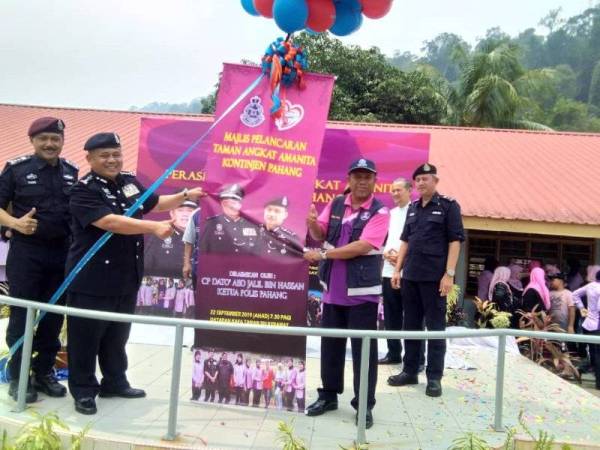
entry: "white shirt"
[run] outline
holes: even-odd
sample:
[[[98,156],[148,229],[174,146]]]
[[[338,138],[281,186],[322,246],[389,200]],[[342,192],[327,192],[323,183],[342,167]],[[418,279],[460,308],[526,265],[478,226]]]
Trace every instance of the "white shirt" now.
[[[398,251],[401,244],[400,238],[403,230],[410,202],[403,207],[396,207],[390,210],[390,222],[387,239],[384,248],[384,253],[392,249]],[[384,262],[382,272],[382,277],[387,278],[391,278],[394,271],[394,266],[384,259]]]
[[[191,245],[195,245],[197,237],[196,234],[196,226],[194,222],[194,216],[201,213],[199,208],[193,212],[189,219],[182,237],[183,242]]]

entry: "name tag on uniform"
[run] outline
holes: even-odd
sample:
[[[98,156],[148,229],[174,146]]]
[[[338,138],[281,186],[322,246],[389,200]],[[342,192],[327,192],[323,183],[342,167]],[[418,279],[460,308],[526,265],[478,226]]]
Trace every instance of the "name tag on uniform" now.
[[[32,173],[31,173],[26,176],[27,181],[28,180],[35,180],[39,177],[36,174]]]
[[[409,217],[415,216],[415,213],[413,212],[409,214]]]
[[[247,227],[242,229],[242,235],[245,236],[256,236],[257,234],[255,229],[250,227]]]
[[[442,212],[440,211],[432,211],[432,214],[435,215],[442,215]]]
[[[63,177],[64,179],[69,180],[74,180],[74,176],[69,174],[64,174]]]
[[[124,186],[122,190],[123,190],[124,195],[128,198],[140,193],[140,192],[136,185],[135,185],[131,183],[129,184]]]

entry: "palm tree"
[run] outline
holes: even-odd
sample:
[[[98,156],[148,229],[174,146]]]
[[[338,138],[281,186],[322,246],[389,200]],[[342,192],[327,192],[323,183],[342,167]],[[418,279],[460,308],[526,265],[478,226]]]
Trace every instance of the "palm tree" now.
[[[448,123],[464,126],[550,130],[550,128],[542,124],[526,120],[524,112],[530,101],[528,93],[553,76],[552,70],[547,69],[526,71],[519,61],[519,47],[511,42],[492,42],[470,55],[459,52],[455,57],[460,58],[461,76],[457,83],[446,85],[446,94],[448,109]]]

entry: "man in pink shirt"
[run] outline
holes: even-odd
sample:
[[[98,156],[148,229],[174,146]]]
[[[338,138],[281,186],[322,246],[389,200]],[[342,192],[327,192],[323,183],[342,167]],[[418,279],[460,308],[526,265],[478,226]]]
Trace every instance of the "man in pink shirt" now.
[[[382,249],[389,227],[389,210],[373,196],[377,172],[374,162],[361,158],[351,164],[348,173],[349,194],[336,197],[319,216],[313,204],[307,222],[312,239],[324,242],[322,251],[307,251],[304,258],[311,262],[319,262],[319,278],[324,288],[322,327],[327,328],[376,329],[379,297],[382,293],[381,271],[382,267]],[[307,407],[307,416],[316,416],[338,408],[337,396],[343,389],[346,343],[346,338],[323,338],[321,340],[321,377],[323,387],[318,390],[319,399]],[[366,427],[370,428],[373,424],[372,408],[375,404],[375,390],[377,378],[377,342],[372,340],[370,348]],[[360,371],[361,339],[351,339],[354,379],[354,396],[350,404],[357,410]]]

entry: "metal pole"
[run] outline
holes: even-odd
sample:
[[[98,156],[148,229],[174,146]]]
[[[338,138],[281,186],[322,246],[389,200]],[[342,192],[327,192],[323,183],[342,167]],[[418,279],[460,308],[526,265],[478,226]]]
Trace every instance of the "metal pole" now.
[[[505,360],[506,342],[506,335],[500,335],[498,341],[499,341],[497,357],[497,368],[496,381],[495,402],[494,427],[496,432],[503,432],[503,401],[504,379]]]
[[[369,364],[370,349],[371,341],[369,337],[363,337],[362,340],[361,351],[360,374],[360,379],[358,405],[357,437],[357,443],[359,446],[367,443],[365,430],[366,424],[367,401],[368,402],[367,396]]]
[[[177,325],[176,328],[174,348],[172,368],[171,389],[170,393],[169,408],[168,429],[164,439],[170,441],[174,441],[177,437],[176,426],[177,428],[177,422],[178,404],[182,357],[183,335],[184,329],[182,325]]]
[[[21,361],[19,379],[16,412],[23,412],[26,408],[26,394],[29,381],[30,363],[32,352],[32,348],[34,328],[34,323],[36,311],[33,307],[27,307],[24,340],[22,350]]]

